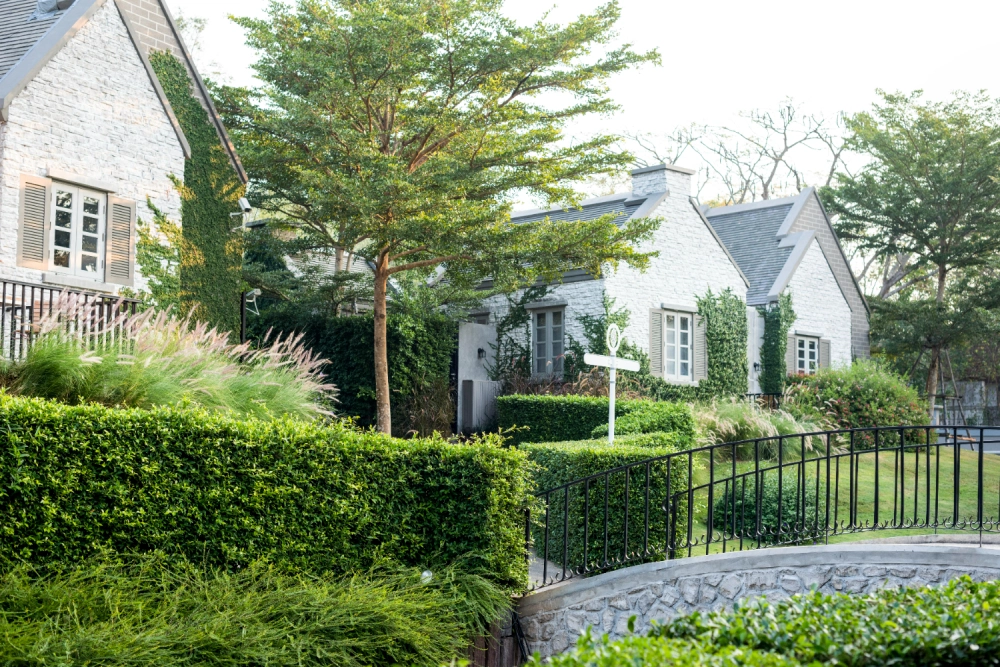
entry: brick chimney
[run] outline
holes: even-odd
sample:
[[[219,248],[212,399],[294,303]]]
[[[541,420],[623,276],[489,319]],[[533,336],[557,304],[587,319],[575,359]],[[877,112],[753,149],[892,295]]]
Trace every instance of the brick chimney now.
[[[639,197],[657,193],[667,192],[672,195],[687,197],[691,194],[692,187],[691,178],[696,171],[675,165],[661,164],[641,168],[631,171],[633,196]]]

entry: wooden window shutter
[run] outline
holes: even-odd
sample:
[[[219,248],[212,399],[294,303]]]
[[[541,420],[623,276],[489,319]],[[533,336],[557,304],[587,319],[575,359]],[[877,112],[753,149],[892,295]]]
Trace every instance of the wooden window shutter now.
[[[45,271],[48,267],[48,233],[50,224],[52,181],[46,178],[21,175],[20,184],[18,231],[17,266]]]
[[[694,315],[694,321],[693,378],[695,382],[707,379],[708,375],[708,360],[706,326],[704,318],[698,315]]]
[[[828,339],[821,339],[819,345],[819,368],[829,368],[831,361],[831,341]]]
[[[137,206],[135,201],[108,196],[108,218],[106,243],[105,282],[132,287],[134,280],[135,248]]]
[[[650,343],[649,348],[650,370],[651,375],[658,377],[663,377],[663,313],[658,310],[650,310]]]
[[[786,355],[785,354],[786,375],[793,375],[797,374],[796,365],[796,341],[794,336],[789,336],[787,340]]]

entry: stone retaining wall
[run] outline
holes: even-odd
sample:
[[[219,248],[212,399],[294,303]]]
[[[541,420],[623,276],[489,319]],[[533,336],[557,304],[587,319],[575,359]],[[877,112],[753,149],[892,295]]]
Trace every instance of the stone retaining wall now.
[[[530,650],[540,652],[543,658],[567,650],[588,626],[615,639],[627,635],[628,618],[636,616],[636,632],[646,631],[653,620],[662,621],[697,610],[712,610],[727,607],[744,598],[763,596],[775,601],[815,587],[827,593],[861,594],[885,587],[937,585],[967,574],[978,580],[1000,579],[1000,550],[967,546],[868,544],[757,550],[645,564],[589,578],[572,580],[525,596],[517,607]]]

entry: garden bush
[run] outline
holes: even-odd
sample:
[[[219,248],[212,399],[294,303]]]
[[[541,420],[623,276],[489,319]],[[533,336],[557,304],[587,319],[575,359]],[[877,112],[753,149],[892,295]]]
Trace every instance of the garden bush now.
[[[0,395],[0,427],[5,435],[0,467],[0,566],[78,562],[103,549],[127,553],[161,550],[212,567],[234,570],[260,559],[319,572],[344,572],[366,568],[386,558],[416,567],[452,560],[469,553],[481,555],[484,570],[505,586],[516,588],[525,582],[523,510],[530,498],[530,466],[524,453],[501,446],[497,436],[457,446],[436,438],[403,441],[337,424],[326,426],[288,419],[242,421],[200,409],[162,408],[147,411],[71,405]]]
[[[534,442],[554,442],[590,439],[594,428],[608,422],[609,402],[607,397],[541,395],[516,395],[500,396],[497,401],[497,415],[499,427],[503,430],[515,427],[527,427],[512,434],[513,443]],[[616,418],[625,414],[635,402],[629,401],[616,401]]]
[[[998,665],[1000,657],[1000,582],[976,583],[965,576],[938,588],[911,588],[889,589],[861,596],[812,592],[775,603],[760,598],[740,602],[730,610],[680,616],[650,634],[667,639],[692,639],[713,646],[728,646],[779,653],[804,663],[832,664],[859,667],[946,665]],[[607,665],[632,665],[626,661]]]
[[[822,369],[814,375],[790,377],[783,406],[790,412],[801,410],[820,410],[839,428],[845,429],[881,426],[922,425],[929,423],[927,407],[920,398],[916,390],[907,384],[904,379],[873,361],[856,361],[851,367]],[[870,445],[873,440],[871,436],[863,436],[863,442]]]
[[[71,297],[65,298],[40,321],[38,333],[23,360],[7,363],[3,374],[13,393],[74,403],[95,402],[103,405],[147,408],[184,402],[243,416],[269,417],[288,415],[310,419],[328,415],[333,403],[334,387],[326,383],[322,369],[328,363],[305,348],[300,337],[271,337],[257,349],[230,342],[229,334],[210,329],[208,325],[164,311],[149,310],[132,316],[123,311],[105,323],[106,308]],[[104,331],[70,325],[66,323],[103,323]]]
[[[374,325],[371,313],[355,316],[335,317],[293,303],[268,307],[258,316],[250,316],[249,325],[255,339],[262,341],[269,330],[303,335],[303,342],[318,354],[332,361],[323,367],[329,381],[338,388],[337,414],[357,418],[362,426],[374,425],[376,417],[374,359]],[[454,320],[435,312],[419,317],[404,313],[391,313],[386,321],[390,388],[393,402],[394,433],[403,434],[410,426],[407,422],[409,403],[413,397],[440,382],[448,383],[453,353],[457,347],[458,327]]]
[[[472,640],[509,609],[510,596],[482,578],[447,569],[437,570],[428,582],[418,571],[404,569],[359,573],[348,577],[281,574],[259,563],[237,573],[206,573],[187,565],[153,557],[127,560],[124,564],[100,562],[57,572],[40,573],[24,566],[0,575],[0,665],[101,665],[106,667],[146,665],[165,667],[196,665],[268,666],[273,667],[408,665],[438,667],[466,654]]]
[[[759,500],[760,506],[760,522],[758,527],[756,480],[753,474],[737,477],[735,483],[716,485],[716,497],[713,509],[712,527],[726,535],[767,544],[794,544],[812,541],[822,532],[820,527],[825,526],[826,518],[821,510],[814,478],[801,478],[795,467],[787,467],[783,469],[780,485],[776,469],[761,473],[762,482]]]
[[[526,443],[520,447],[538,467],[535,478],[538,491],[553,489],[576,480],[629,464],[681,451],[682,436],[672,433],[657,433],[621,437],[609,446],[606,441],[599,440],[552,443]],[[564,491],[555,491],[549,498],[548,520],[549,524],[548,559],[561,565],[565,561],[567,568],[583,566],[585,547],[589,565],[604,561],[605,477],[597,477],[589,483],[589,505],[585,503],[584,484],[573,486],[569,494],[569,542],[564,546],[563,536],[566,496]],[[610,473],[607,477],[608,561],[643,552],[645,528],[646,465]],[[660,461],[649,464],[649,549],[663,555],[666,543],[666,515],[662,509],[668,490],[667,462]],[[687,458],[682,465],[672,464],[669,473],[671,493],[687,488]],[[538,557],[544,556],[545,536],[542,512],[532,531]],[[686,523],[686,504],[678,507],[678,526]],[[627,545],[625,538],[626,506],[629,524]],[[589,534],[584,540],[585,518]],[[628,477],[628,495],[626,499],[626,473]]]
[[[617,641],[610,641],[607,635],[597,638],[588,631],[578,639],[576,650],[552,657],[549,661],[543,661],[536,656],[529,664],[535,666],[546,665],[550,667],[637,667],[641,666],[702,667],[798,667],[802,664],[796,660],[772,653],[737,647],[722,646],[718,647],[690,640],[669,640],[646,636],[630,636]]]
[[[625,413],[620,419],[616,418],[615,434],[630,435],[643,433],[664,432],[678,433],[679,438],[678,443],[685,448],[693,447],[695,436],[695,422],[691,409],[687,404],[663,402],[639,401],[629,404]],[[606,421],[603,425],[594,428],[591,434],[594,438],[608,435],[608,425]]]

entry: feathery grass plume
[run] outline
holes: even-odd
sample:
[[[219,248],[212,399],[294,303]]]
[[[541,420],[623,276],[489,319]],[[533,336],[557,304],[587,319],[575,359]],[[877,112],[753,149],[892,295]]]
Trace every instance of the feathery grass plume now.
[[[112,305],[89,302],[75,295],[66,295],[39,322],[27,355],[11,367],[13,393],[60,400],[69,403],[93,402],[106,405],[144,408],[187,402],[211,409],[264,418],[286,415],[309,419],[329,415],[337,389],[324,381],[323,367],[327,362],[304,346],[301,335],[269,335],[261,347],[254,349],[248,344],[231,343],[229,335],[201,322],[166,311],[148,310],[131,315],[123,303]]]
[[[722,400],[715,399],[711,401],[694,404],[693,411],[699,434],[709,444],[724,443],[822,431],[832,427],[827,423],[802,420],[783,410],[773,410],[762,408],[758,404],[738,399]],[[761,456],[777,457],[777,441],[762,443]],[[737,459],[753,458],[754,447],[751,443],[739,448]],[[786,445],[798,452],[803,443],[798,439],[789,439]],[[805,438],[806,451],[812,451],[813,445],[820,445],[819,441],[814,443],[812,438]]]
[[[207,572],[154,555],[100,561],[66,570],[43,573],[22,566],[0,576],[0,664],[72,665],[99,664],[107,667],[130,665],[268,665],[272,667],[402,665],[437,667],[465,654],[474,639],[510,611],[510,596],[481,577],[450,568],[434,572],[429,580],[417,569],[392,568],[339,577],[288,573],[259,562],[238,573]]]

